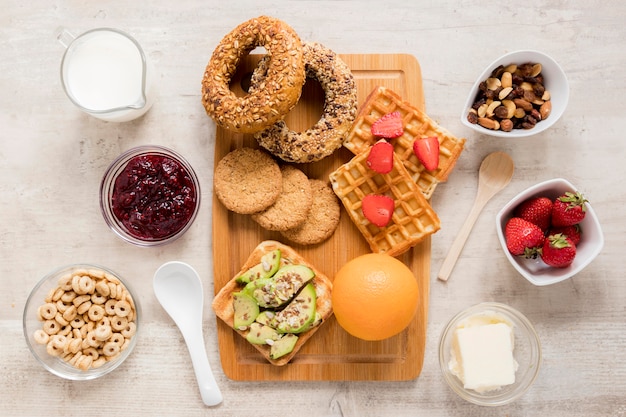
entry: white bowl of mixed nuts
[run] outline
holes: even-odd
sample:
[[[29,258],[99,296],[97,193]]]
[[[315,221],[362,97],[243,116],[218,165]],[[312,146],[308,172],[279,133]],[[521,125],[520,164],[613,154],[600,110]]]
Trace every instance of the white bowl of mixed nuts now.
[[[544,131],[553,125],[562,115],[567,105],[569,97],[569,88],[566,76],[559,64],[550,57],[541,52],[530,50],[523,50],[505,54],[490,64],[478,78],[471,89],[461,115],[461,120],[463,124],[479,133],[499,137],[524,137],[534,135]]]

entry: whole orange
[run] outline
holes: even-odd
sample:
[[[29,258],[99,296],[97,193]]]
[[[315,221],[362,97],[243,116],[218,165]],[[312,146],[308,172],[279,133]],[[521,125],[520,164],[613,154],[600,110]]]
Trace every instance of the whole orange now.
[[[334,314],[340,326],[353,336],[366,340],[382,340],[398,334],[408,326],[416,313],[419,291],[416,279],[410,269],[398,259],[384,254],[371,253],[354,258],[341,267],[334,278],[332,294],[332,301]]]

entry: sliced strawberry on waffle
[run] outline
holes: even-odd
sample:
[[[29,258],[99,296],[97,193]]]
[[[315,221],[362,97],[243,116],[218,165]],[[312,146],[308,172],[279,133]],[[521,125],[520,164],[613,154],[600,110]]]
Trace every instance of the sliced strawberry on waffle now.
[[[394,200],[386,195],[370,194],[363,197],[362,204],[362,211],[365,218],[378,227],[385,227],[391,220],[395,206]]]
[[[373,136],[389,139],[400,137],[404,134],[403,121],[400,112],[396,111],[384,115],[373,123],[371,127],[371,132]]]
[[[393,157],[394,149],[392,145],[385,140],[380,140],[371,147],[366,163],[369,168],[379,173],[384,174],[391,172],[393,165]]]
[[[428,137],[424,138],[417,138],[414,140],[413,147],[414,152],[420,162],[429,171],[433,171],[437,169],[439,164],[439,141],[437,137]]]

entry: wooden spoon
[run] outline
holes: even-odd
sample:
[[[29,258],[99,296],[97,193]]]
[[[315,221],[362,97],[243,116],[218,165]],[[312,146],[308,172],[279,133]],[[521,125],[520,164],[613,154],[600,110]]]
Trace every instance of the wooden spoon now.
[[[442,264],[438,276],[438,280],[447,281],[465,244],[471,230],[480,213],[488,201],[496,194],[508,185],[513,175],[514,169],[514,165],[513,161],[509,155],[503,152],[493,152],[484,158],[481,164],[479,171],[478,190],[472,207],[469,214],[459,232]]]

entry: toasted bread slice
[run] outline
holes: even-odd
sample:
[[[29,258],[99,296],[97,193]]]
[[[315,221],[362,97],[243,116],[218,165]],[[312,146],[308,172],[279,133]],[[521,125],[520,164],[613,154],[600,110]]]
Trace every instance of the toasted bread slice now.
[[[306,265],[316,273],[312,281],[316,291],[316,310],[321,320],[317,325],[302,333],[297,334],[298,339],[294,348],[289,354],[276,359],[270,359],[270,345],[251,344],[273,365],[281,366],[287,364],[297,353],[300,349],[313,335],[322,324],[332,316],[332,305],[331,301],[332,281],[290,247],[277,241],[268,240],[260,243],[253,251],[238,273],[229,281],[223,287],[215,297],[212,303],[212,307],[216,315],[235,331],[245,338],[250,329],[234,329],[233,293],[240,290],[244,287],[237,282],[237,277],[252,267],[260,263],[263,255],[276,249],[280,249],[282,254],[281,265],[294,264]]]

